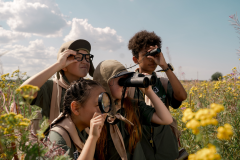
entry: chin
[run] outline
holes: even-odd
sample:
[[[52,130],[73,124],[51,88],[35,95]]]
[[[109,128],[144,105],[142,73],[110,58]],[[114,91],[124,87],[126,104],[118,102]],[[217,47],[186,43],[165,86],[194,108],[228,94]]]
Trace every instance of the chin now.
[[[79,77],[84,77],[89,73],[87,72],[83,72],[79,74]]]

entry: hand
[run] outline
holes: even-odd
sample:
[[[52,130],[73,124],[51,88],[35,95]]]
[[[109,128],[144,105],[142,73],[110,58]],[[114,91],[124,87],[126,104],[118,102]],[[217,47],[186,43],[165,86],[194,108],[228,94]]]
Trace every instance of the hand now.
[[[153,61],[163,69],[166,69],[168,66],[162,53],[161,51],[160,54],[155,55],[154,57],[152,56],[147,56],[147,58],[151,58],[153,60],[155,60]],[[155,49],[159,47],[157,46],[156,44],[154,48],[154,46],[150,46],[150,49],[146,52],[150,52],[150,51]]]
[[[92,119],[91,118],[90,125],[90,129],[89,136],[90,136],[94,137],[98,139],[100,136],[100,134],[102,130],[102,128],[104,124],[104,122],[107,116],[107,114],[103,114],[95,112]]]
[[[76,63],[78,61],[74,59],[75,54],[76,56],[76,51],[70,50],[71,49],[66,49],[66,50],[60,53],[58,59],[57,64],[58,62],[61,66],[61,69],[68,66],[68,65],[72,63]]]

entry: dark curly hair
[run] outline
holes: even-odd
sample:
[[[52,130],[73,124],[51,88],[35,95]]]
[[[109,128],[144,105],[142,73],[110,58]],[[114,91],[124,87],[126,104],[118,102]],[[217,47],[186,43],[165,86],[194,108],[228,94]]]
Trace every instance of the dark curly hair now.
[[[129,40],[128,47],[129,50],[132,50],[132,54],[137,58],[139,57],[139,53],[141,50],[150,46],[154,46],[157,45],[160,49],[161,47],[161,38],[158,36],[153,32],[149,32],[145,30],[138,32]]]

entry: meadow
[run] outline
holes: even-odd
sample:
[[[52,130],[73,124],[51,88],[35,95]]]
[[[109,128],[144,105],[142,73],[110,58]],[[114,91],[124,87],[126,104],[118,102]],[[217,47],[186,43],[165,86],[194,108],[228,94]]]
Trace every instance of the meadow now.
[[[240,130],[240,101],[239,97],[240,93],[240,74],[236,67],[234,67],[231,74],[224,76],[217,81],[183,81],[182,83],[188,94],[188,98],[183,102],[179,109],[171,109],[172,116],[177,119],[179,130],[181,130],[182,134],[180,139],[182,147],[190,153],[189,160],[211,159],[225,159],[232,160],[240,159]],[[30,133],[29,130],[29,126],[34,118],[36,111],[40,109],[36,106],[30,106],[33,93],[39,90],[37,87],[29,85],[19,87],[26,78],[26,73],[22,73],[18,70],[10,74],[1,75],[0,88],[0,159],[10,159],[15,156],[17,160],[33,156],[40,157],[44,157],[47,159],[68,159],[61,150],[57,150],[54,144],[49,145],[50,142],[42,142],[44,128],[47,126],[47,120],[41,120],[42,128],[37,134]],[[29,140],[29,134],[39,138],[34,144]]]
[[[180,139],[181,147],[186,149],[189,154],[188,160],[216,160],[220,159],[227,160],[236,160],[240,159],[240,103],[240,73],[238,68],[234,67],[231,73],[222,77],[217,81],[181,81],[188,94],[187,99],[182,104],[179,109],[171,109],[172,116],[177,120],[179,129],[182,133]],[[64,155],[64,152],[60,149],[55,144],[48,141],[43,142],[43,131],[48,125],[47,120],[43,119],[40,123],[41,127],[37,134],[29,133],[31,123],[34,119],[36,112],[41,109],[36,106],[31,106],[30,104],[33,98],[33,94],[40,89],[30,85],[19,87],[27,77],[26,73],[21,73],[18,69],[11,74],[8,73],[1,75],[0,84],[0,159],[11,159],[14,157],[15,160],[30,159],[51,159],[66,160],[70,158]],[[232,25],[240,32],[240,26],[237,17],[233,15],[230,16]],[[35,137],[36,141],[32,141],[29,136]]]

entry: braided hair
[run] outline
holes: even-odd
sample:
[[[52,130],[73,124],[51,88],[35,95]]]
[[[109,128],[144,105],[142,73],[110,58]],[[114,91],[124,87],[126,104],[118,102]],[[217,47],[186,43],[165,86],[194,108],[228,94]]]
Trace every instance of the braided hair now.
[[[70,116],[71,114],[71,105],[72,101],[75,101],[82,105],[84,105],[89,96],[90,93],[92,89],[98,86],[102,86],[97,82],[89,79],[84,79],[82,78],[78,80],[71,83],[70,85],[67,89],[64,96],[63,107],[63,112],[60,117],[59,117],[52,122],[49,127],[45,130],[44,134],[46,135],[51,127],[60,122],[68,115]]]

